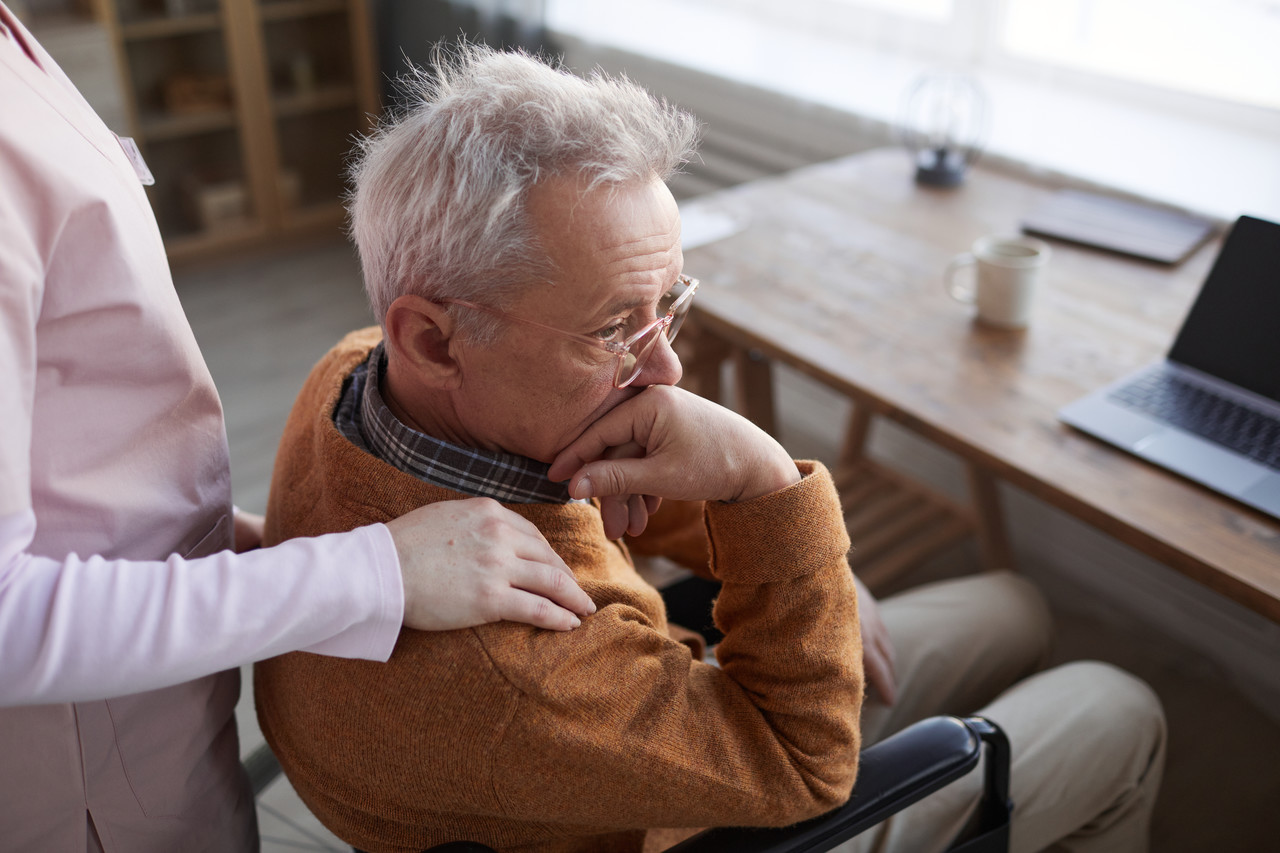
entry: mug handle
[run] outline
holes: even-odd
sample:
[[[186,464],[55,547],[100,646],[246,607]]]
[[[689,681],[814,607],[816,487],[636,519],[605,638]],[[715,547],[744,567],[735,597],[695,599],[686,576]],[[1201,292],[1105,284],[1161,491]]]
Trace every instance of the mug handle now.
[[[957,301],[971,305],[975,300],[975,284],[961,284],[957,279],[957,273],[963,268],[976,264],[976,257],[971,253],[966,253],[957,256],[949,262],[944,272],[944,287],[949,296]]]

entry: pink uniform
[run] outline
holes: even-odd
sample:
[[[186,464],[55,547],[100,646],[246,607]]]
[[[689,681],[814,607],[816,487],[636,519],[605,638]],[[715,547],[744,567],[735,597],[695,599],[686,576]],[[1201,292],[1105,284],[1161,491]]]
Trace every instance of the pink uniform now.
[[[0,2],[0,850],[93,850],[92,824],[106,851],[240,851],[257,849],[253,801],[240,772],[233,711],[239,692],[237,665],[294,649],[381,660],[390,656],[403,615],[403,593],[393,541],[382,524],[239,556],[231,554],[231,498],[222,407],[173,287],[159,232],[138,176],[115,136],[101,123],[46,53]]]

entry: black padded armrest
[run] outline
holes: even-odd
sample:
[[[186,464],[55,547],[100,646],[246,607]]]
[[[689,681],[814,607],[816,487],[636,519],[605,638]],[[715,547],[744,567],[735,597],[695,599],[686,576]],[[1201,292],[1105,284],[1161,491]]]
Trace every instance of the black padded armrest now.
[[[819,853],[842,843],[970,772],[979,763],[985,739],[993,743],[994,759],[988,766],[987,794],[981,836],[953,849],[967,853],[991,850],[1006,851],[1011,805],[1008,801],[1009,743],[997,726],[981,718],[963,719],[941,716],[925,719],[861,752],[859,774],[850,798],[844,805],[808,821],[782,828],[717,828],[704,831],[669,849],[666,853]],[[483,845],[460,842],[431,848],[427,853],[493,853]]]
[[[983,742],[965,721],[954,717],[934,717],[919,722],[862,751],[858,777],[849,802],[831,812],[793,826],[780,828],[719,828],[707,830],[669,849],[666,853],[802,853],[828,850],[970,772],[979,761]]]

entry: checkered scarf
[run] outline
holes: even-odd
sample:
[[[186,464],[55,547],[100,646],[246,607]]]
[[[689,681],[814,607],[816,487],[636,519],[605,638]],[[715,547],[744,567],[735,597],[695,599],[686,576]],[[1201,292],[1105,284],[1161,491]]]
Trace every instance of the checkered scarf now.
[[[566,503],[571,500],[566,484],[549,481],[546,476],[549,465],[518,455],[461,447],[418,432],[400,422],[385,404],[379,392],[379,382],[385,373],[386,361],[384,346],[380,343],[346,381],[334,419],[336,427],[352,443],[398,469],[429,483],[478,497],[488,497],[506,503]],[[371,368],[376,379],[370,382]]]

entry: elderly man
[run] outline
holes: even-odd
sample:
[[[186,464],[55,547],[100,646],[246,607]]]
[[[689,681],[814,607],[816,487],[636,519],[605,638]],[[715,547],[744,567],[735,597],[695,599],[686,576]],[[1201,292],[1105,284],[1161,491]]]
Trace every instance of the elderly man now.
[[[673,387],[682,369],[670,346],[699,287],[683,273],[678,209],[663,181],[693,152],[695,122],[625,81],[575,78],[527,58],[468,47],[425,82],[424,101],[367,142],[355,170],[353,229],[380,328],[352,333],[317,365],[296,402],[280,449],[268,512],[268,541],[356,527],[428,503],[478,496],[496,497],[536,524],[599,608],[569,635],[505,623],[438,635],[406,630],[384,666],[296,653],[258,665],[256,690],[261,726],[302,798],[333,831],[363,850],[405,852],[464,838],[504,849],[563,851],[652,849],[668,837],[653,828],[788,824],[830,808],[847,798],[856,768],[863,690],[860,630],[840,506],[822,465],[792,460],[774,440],[735,414]],[[1163,752],[1158,707],[1144,686],[1096,665],[1073,678],[1052,674],[1048,703],[1011,703],[1016,747],[1044,766],[1044,741],[1113,765],[1046,785],[1056,768],[1016,769],[1026,796],[1023,850],[1080,835],[1081,849],[1134,849],[1144,835]],[[659,595],[634,572],[630,553],[667,555],[723,583],[714,616],[725,637],[709,665],[698,638],[667,622]],[[963,786],[904,830],[883,830],[878,838],[912,852],[945,844],[974,808],[974,788]],[[965,691],[966,672],[940,672],[934,692],[981,702],[1033,669],[1045,643],[1030,628],[1031,648],[1003,652],[989,693]],[[1072,696],[1081,680],[1101,683],[1139,723],[1114,727],[1105,718],[1085,749],[1080,734],[1101,716],[1092,700]],[[1018,583],[1004,583],[1010,617],[987,622],[1032,623],[1043,606]],[[904,681],[898,705],[921,711]]]

